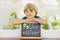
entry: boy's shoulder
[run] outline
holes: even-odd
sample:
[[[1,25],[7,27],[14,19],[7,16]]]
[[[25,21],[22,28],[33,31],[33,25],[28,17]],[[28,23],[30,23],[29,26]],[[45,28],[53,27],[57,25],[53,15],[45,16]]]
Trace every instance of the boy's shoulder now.
[[[35,16],[35,18],[40,19],[42,17],[39,16]],[[27,19],[27,17],[25,16],[21,19]]]
[[[27,17],[25,16],[21,19],[27,19]]]
[[[38,19],[42,18],[40,16],[36,16],[37,20]]]

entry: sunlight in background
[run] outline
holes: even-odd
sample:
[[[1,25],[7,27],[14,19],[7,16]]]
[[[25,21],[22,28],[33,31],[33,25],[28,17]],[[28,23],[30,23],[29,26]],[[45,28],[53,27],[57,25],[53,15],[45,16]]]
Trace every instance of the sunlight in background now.
[[[46,1],[42,0],[42,2],[44,6],[43,6],[43,11],[46,11],[48,14],[50,14],[50,17],[52,12],[52,15],[55,15],[56,13],[55,12],[57,12],[58,13],[58,2],[56,0],[45,0]],[[56,11],[54,12],[54,11]]]
[[[14,3],[17,3],[19,1],[17,0],[13,0]]]
[[[51,5],[57,5],[57,4],[56,0],[42,0],[44,4]]]
[[[59,5],[60,1],[58,0],[37,0],[39,1],[35,0],[0,0],[0,19],[2,19],[0,23],[1,27],[2,26],[6,23],[7,23],[7,20],[5,20],[9,18],[8,17],[12,11],[13,13],[14,9],[17,13],[18,17],[18,19],[20,19],[24,16],[25,16],[23,11],[24,7],[27,3],[31,3],[37,6],[38,10],[38,15],[42,18],[50,20],[50,19],[47,18],[55,16],[57,15],[60,16],[60,6]],[[59,18],[58,16],[57,20]],[[8,16],[7,17],[7,15],[8,15]],[[4,21],[6,22],[3,22]],[[4,24],[1,24],[2,23]]]
[[[18,15],[17,17],[18,17],[17,19],[21,19],[22,17],[25,16],[24,12],[23,12],[24,7],[27,3],[31,3],[37,6],[38,9],[38,16],[39,16],[44,19],[47,20],[47,22],[49,25],[44,25],[42,29],[43,31],[42,31],[42,36],[46,38],[46,37],[48,38],[51,37],[51,38],[58,37],[59,38],[60,36],[59,35],[60,35],[59,31],[60,32],[60,0],[0,0],[0,29],[1,31],[0,31],[1,33],[0,33],[0,38],[2,36],[2,37],[5,37],[5,36],[7,37],[10,36],[10,37],[20,37],[21,35],[20,35],[20,32],[21,30],[19,30],[19,29],[16,31],[16,28],[13,28],[12,25],[9,24],[8,22],[10,21],[8,20],[10,16],[9,16],[12,13],[16,12],[17,15]],[[5,31],[5,28],[7,28],[7,31]],[[12,19],[12,21],[16,19]],[[9,27],[12,27],[12,28],[9,28]],[[16,27],[18,27],[17,25]],[[10,29],[11,31],[9,31]],[[10,32],[8,33],[8,32]],[[48,35],[50,35],[48,36]],[[10,26],[9,25],[10,25]],[[4,29],[3,29],[4,28]],[[11,30],[12,29],[12,30]],[[4,31],[3,30],[4,30]],[[15,30],[15,31],[14,30]],[[7,35],[6,35],[7,34]]]

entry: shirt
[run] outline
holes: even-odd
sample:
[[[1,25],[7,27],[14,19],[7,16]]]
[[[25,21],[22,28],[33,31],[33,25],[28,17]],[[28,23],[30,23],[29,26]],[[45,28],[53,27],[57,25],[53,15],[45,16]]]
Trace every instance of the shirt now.
[[[41,19],[41,17],[39,16],[34,16],[36,17],[34,18]],[[23,20],[28,18],[26,16],[22,18]]]

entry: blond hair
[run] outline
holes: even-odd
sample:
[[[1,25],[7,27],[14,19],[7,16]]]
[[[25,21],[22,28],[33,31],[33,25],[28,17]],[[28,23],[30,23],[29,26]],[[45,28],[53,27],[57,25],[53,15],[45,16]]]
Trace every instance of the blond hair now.
[[[28,2],[24,8],[24,14],[28,8],[30,11],[34,10],[36,15],[38,14],[38,10],[36,6],[33,4],[29,3]]]

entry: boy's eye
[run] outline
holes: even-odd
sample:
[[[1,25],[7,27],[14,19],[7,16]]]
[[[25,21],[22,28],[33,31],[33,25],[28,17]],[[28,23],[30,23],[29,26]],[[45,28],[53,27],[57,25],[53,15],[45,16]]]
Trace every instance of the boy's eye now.
[[[28,12],[27,10],[26,12]]]
[[[33,10],[30,10],[31,13]]]
[[[32,12],[30,11],[26,10],[28,11],[25,12]]]

